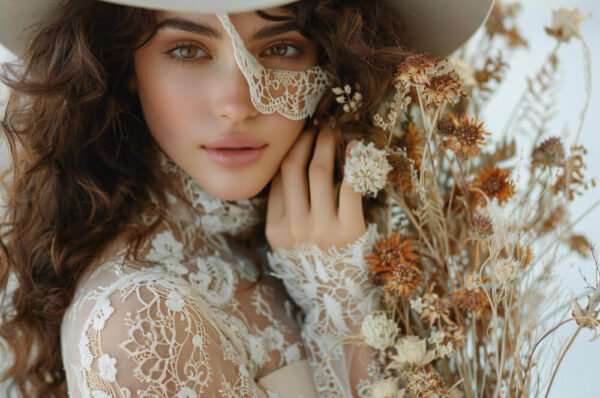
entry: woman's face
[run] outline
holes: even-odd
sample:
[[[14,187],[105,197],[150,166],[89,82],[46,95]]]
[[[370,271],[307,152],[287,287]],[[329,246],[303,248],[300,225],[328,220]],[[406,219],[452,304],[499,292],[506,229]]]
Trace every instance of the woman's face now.
[[[215,15],[159,11],[156,20],[164,23],[152,40],[134,54],[136,84],[143,112],[151,133],[164,152],[197,182],[202,188],[221,199],[238,200],[253,197],[263,189],[276,173],[282,160],[303,129],[306,120],[292,121],[276,113],[268,115],[259,113],[252,104],[248,84],[235,60],[232,41]],[[229,14],[232,21],[248,50],[265,67],[273,69],[302,70],[315,66],[317,58],[316,45],[298,32],[296,27],[271,31],[269,35],[253,35],[267,28],[287,25],[291,23],[267,21],[254,12]],[[204,146],[216,140],[234,134],[250,137],[266,146],[257,160],[245,165],[224,164],[214,159]],[[284,15],[280,7],[264,10],[271,15]]]

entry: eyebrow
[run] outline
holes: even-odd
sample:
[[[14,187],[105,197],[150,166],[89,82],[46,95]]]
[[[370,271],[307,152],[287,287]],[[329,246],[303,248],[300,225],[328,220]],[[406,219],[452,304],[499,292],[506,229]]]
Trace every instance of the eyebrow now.
[[[222,39],[222,35],[211,27],[197,22],[177,17],[163,20],[157,26],[157,30],[168,28],[172,28],[218,39]],[[292,31],[298,31],[299,27],[295,21],[292,21],[281,24],[264,26],[252,34],[250,41],[263,39],[275,36]]]

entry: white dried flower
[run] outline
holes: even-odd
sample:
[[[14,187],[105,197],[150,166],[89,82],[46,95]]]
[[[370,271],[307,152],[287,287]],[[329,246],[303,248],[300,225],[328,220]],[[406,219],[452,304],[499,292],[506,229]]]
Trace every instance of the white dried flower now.
[[[387,121],[385,120],[378,114],[374,115],[373,122],[374,126],[379,127],[386,131],[391,131],[395,125],[399,114],[403,109],[411,103],[410,90],[410,84],[400,81],[394,85],[395,91],[394,97],[387,111],[386,117]]]
[[[411,299],[410,302],[411,308],[417,312],[419,315],[427,306],[427,305],[420,296],[415,299]]]
[[[387,318],[385,313],[378,312],[369,314],[363,320],[361,328],[361,332],[364,338],[366,344],[379,350],[382,350],[393,345],[399,332],[397,324],[392,320]]]
[[[433,330],[428,340],[429,343],[432,344],[439,345],[444,342],[443,341],[445,336],[445,334],[443,331]]]
[[[497,282],[502,285],[506,285],[517,279],[519,275],[520,264],[521,263],[513,259],[504,258],[497,261],[493,268],[494,276]]]
[[[399,385],[397,377],[393,379],[390,378],[374,382],[371,386],[371,398],[403,398],[405,394],[405,389],[398,390]]]
[[[435,353],[431,350],[427,350],[426,340],[420,338],[416,336],[405,336],[396,343],[395,347],[397,354],[390,357],[400,364],[406,363],[409,364],[413,364],[417,366],[421,366],[430,363],[435,357]]]
[[[347,161],[345,166],[344,177],[347,182],[352,185],[355,191],[363,194],[371,194],[374,198],[380,190],[384,188],[387,183],[387,175],[392,169],[387,159],[387,151],[377,149],[371,141],[367,146],[361,141],[350,150],[350,156]]]
[[[587,328],[594,331],[594,335],[591,340],[594,340],[600,337],[600,319],[598,319],[599,313],[598,307],[600,299],[600,291],[596,291],[594,295],[588,296],[588,304],[584,310],[576,299],[573,300],[573,306],[572,315],[576,322],[580,327]]]
[[[449,357],[452,353],[454,349],[452,342],[451,341],[446,344],[441,344],[437,346],[436,347],[437,356],[440,358],[447,357]]]
[[[582,14],[578,9],[570,9],[562,8],[553,11],[553,16],[551,28],[547,28],[548,33],[562,41],[568,42],[572,38],[574,37],[581,38],[580,26],[583,21],[589,17],[589,15]]]
[[[352,89],[350,85],[346,84],[343,88],[339,87],[332,88],[332,92],[337,96],[335,99],[338,104],[344,104],[343,108],[344,112],[348,113],[355,110],[361,106],[363,97],[361,93],[357,91],[352,95]],[[358,90],[360,86],[357,84],[355,89]]]

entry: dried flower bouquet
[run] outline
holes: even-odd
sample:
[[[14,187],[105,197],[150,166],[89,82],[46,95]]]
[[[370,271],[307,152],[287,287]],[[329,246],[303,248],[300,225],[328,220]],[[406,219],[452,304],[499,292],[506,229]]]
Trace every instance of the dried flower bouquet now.
[[[385,308],[366,317],[360,333],[365,343],[381,351],[387,358],[386,378],[373,385],[372,397],[535,397],[548,394],[566,352],[583,327],[600,333],[600,268],[595,256],[597,278],[588,295],[585,307],[576,298],[566,318],[553,325],[545,320],[561,311],[553,294],[552,270],[557,266],[559,249],[594,255],[591,245],[585,236],[574,233],[569,207],[573,200],[596,183],[584,174],[586,149],[577,143],[589,101],[589,90],[575,138],[567,149],[563,138],[547,134],[548,99],[555,86],[560,46],[576,38],[587,49],[578,27],[586,17],[576,10],[555,10],[553,24],[545,30],[557,43],[538,73],[528,80],[527,90],[518,100],[504,134],[492,144],[493,137],[477,114],[502,82],[507,65],[505,58],[515,48],[528,45],[515,24],[519,6],[497,3],[475,54],[461,53],[461,59],[439,59],[424,53],[410,56],[398,67],[388,103],[372,121],[386,137],[385,146],[362,143],[352,149],[344,174],[358,192],[375,197],[384,188],[389,207],[386,235],[377,242],[367,259],[374,282],[382,286]],[[550,336],[564,324],[575,321],[579,328],[553,359],[543,353]],[[360,113],[361,93],[347,84],[333,90],[345,113]],[[507,135],[508,131],[529,130],[533,148],[528,159],[518,159],[516,142]],[[494,44],[503,43],[505,51],[490,55]],[[588,85],[590,77],[589,55],[586,59]]]

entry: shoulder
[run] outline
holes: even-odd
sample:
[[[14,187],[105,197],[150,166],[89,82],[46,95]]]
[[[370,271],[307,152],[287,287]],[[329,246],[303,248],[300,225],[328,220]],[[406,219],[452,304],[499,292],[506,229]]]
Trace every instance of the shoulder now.
[[[209,368],[227,367],[228,371],[236,369],[241,362],[232,359],[240,358],[233,345],[227,343],[220,331],[220,321],[213,316],[213,311],[180,279],[167,274],[161,267],[138,269],[128,269],[117,263],[102,263],[83,285],[79,301],[74,302],[70,317],[63,320],[61,343],[69,391],[92,394],[96,391],[111,392],[106,396],[126,396],[137,391],[160,392],[165,396],[173,396],[189,388],[196,392],[204,391],[219,374]],[[229,361],[223,360],[225,352]]]

